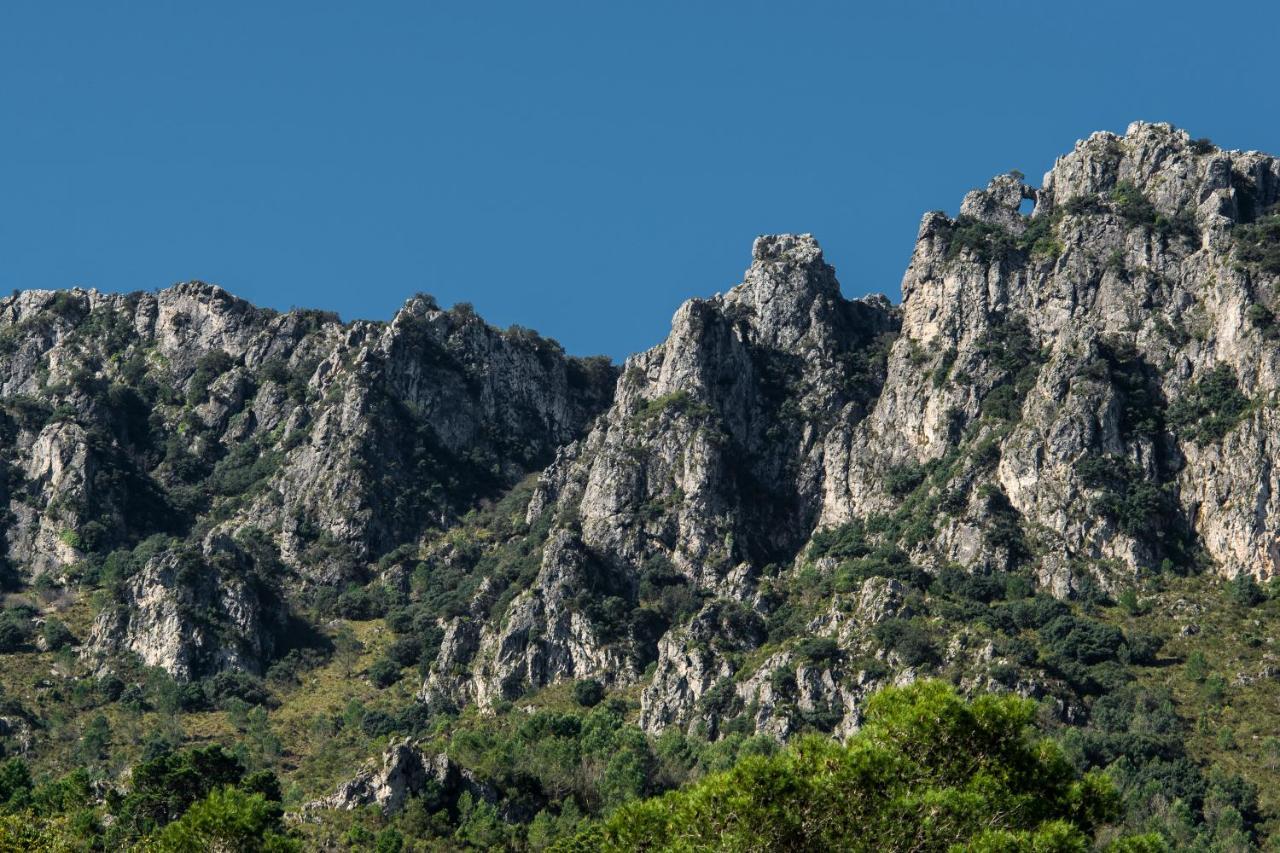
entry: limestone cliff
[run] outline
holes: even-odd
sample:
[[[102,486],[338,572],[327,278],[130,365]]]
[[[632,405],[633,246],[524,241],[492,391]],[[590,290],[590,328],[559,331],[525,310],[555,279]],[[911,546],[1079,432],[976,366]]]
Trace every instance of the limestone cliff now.
[[[98,654],[126,648],[184,678],[224,666],[260,671],[274,646],[260,595],[239,590],[233,563],[271,588],[314,589],[363,581],[379,556],[452,524],[480,501],[496,497],[578,435],[607,401],[615,373],[605,360],[568,359],[558,345],[523,329],[494,330],[463,305],[444,312],[428,297],[413,297],[390,323],[340,323],[335,316],[301,311],[280,314],[255,308],[216,287],[191,282],[156,293],[116,295],[92,291],[24,292],[0,301],[0,389],[4,404],[0,446],[9,517],[5,538],[8,565],[19,580],[48,574],[55,584],[106,574],[119,604],[103,611],[89,645]],[[149,537],[171,538],[167,552],[192,551],[202,568],[175,575],[169,557],[102,559]],[[231,631],[238,643],[205,652],[214,629]],[[217,625],[200,626],[181,614],[208,611]],[[249,550],[225,545],[248,539],[257,544]]]
[[[1060,602],[1118,593],[1152,573],[1273,576],[1280,565],[1277,426],[1280,161],[1260,153],[1224,151],[1166,125],[1137,123],[1124,136],[1098,132],[1058,160],[1037,187],[1011,172],[961,199],[957,215],[925,214],[897,307],[881,296],[848,300],[811,235],[758,237],[741,285],[678,309],[666,340],[615,369],[603,359],[575,359],[531,331],[492,329],[467,309],[413,297],[390,323],[342,323],[329,314],[261,311],[209,285],[184,284],[154,294],[28,291],[0,301],[0,491],[7,505],[5,582],[106,592],[85,650],[106,668],[125,651],[185,679],[225,669],[261,672],[292,643],[288,627],[299,614],[385,619],[425,661],[419,698],[428,716],[475,704],[490,712],[551,684],[587,680],[639,694],[638,722],[652,734],[675,725],[714,739],[728,732],[853,731],[871,689],[943,669],[968,688],[996,686],[1054,700],[1063,719],[1078,719],[1100,651],[1071,646],[1072,631],[1099,631]],[[1040,657],[1018,635],[1043,628],[1076,650],[1071,660]],[[1107,655],[1149,655],[1148,643],[1118,632],[1104,636]],[[964,602],[1004,602],[981,625]]]
[[[769,630],[808,579],[836,578],[850,566],[805,545],[821,531],[856,531],[868,545],[935,576],[950,567],[981,576],[1016,571],[1057,597],[1074,597],[1082,588],[1123,589],[1140,573],[1167,570],[1272,576],[1277,566],[1277,485],[1273,471],[1277,356],[1273,308],[1277,274],[1267,216],[1280,199],[1280,163],[1262,154],[1222,151],[1167,125],[1136,124],[1123,136],[1095,134],[1057,162],[1037,188],[1011,173],[964,197],[958,216],[925,215],[897,309],[881,298],[845,301],[814,240],[807,235],[759,238],[743,283],[721,297],[691,300],[676,313],[667,342],[626,362],[611,408],[584,439],[564,448],[540,479],[527,519],[547,519],[554,529],[535,582],[489,622],[449,625],[466,643],[446,643],[422,694],[427,701],[492,703],[559,680],[591,678],[614,684],[645,681],[641,721],[649,730],[696,723],[714,734],[720,717],[749,711],[757,729],[783,734],[819,711],[845,730],[856,724],[860,697],[880,679],[910,678],[912,669],[868,633],[885,612],[899,616],[903,596],[873,577],[800,630]],[[1009,661],[959,637],[944,656],[980,681]],[[816,665],[784,640],[788,633],[833,638],[845,663]],[[1020,683],[1022,692],[1058,691],[1050,678]]]

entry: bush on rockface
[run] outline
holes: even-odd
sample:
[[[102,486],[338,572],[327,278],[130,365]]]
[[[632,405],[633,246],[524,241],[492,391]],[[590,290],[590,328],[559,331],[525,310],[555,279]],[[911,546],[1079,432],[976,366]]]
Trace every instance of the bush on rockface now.
[[[1254,265],[1263,272],[1272,275],[1280,275],[1280,214],[1272,213],[1251,224],[1238,224],[1231,231],[1235,242],[1237,255],[1244,264]]]
[[[1251,400],[1240,391],[1236,373],[1229,364],[1219,364],[1187,388],[1182,395],[1168,407],[1167,420],[1174,431],[1201,446],[1219,441],[1241,422],[1250,409]]]
[[[1176,215],[1169,216],[1159,211],[1155,206],[1135,184],[1127,181],[1119,181],[1110,193],[1110,199],[1117,215],[1129,225],[1142,227],[1163,237],[1174,236],[1191,237],[1197,232],[1193,214],[1188,211],[1183,211]]]

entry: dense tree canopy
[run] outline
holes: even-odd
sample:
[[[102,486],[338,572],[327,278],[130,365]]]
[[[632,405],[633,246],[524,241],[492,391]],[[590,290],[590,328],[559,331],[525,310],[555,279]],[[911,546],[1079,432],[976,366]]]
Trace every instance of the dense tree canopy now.
[[[1056,743],[1032,733],[1035,703],[1018,697],[986,695],[967,702],[943,682],[925,681],[906,688],[887,688],[868,702],[864,728],[845,745],[820,737],[806,737],[774,756],[745,758],[733,769],[664,796],[625,806],[560,849],[659,850],[948,850],[958,845],[987,850],[1086,850],[1097,827],[1120,816],[1120,801],[1110,781],[1098,771],[1079,776]],[[1152,838],[1124,840],[1125,849],[1160,849]]]

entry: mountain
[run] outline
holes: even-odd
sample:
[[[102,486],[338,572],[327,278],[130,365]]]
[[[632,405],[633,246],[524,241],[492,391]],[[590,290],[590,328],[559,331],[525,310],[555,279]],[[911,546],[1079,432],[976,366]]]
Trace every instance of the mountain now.
[[[1279,689],[1271,647],[1280,616],[1269,582],[1280,567],[1277,390],[1280,386],[1280,160],[1255,152],[1225,151],[1165,124],[1134,123],[1123,136],[1096,132],[1058,160],[1037,187],[1014,171],[965,196],[956,215],[925,214],[897,307],[882,295],[848,301],[812,235],[759,236],[741,285],[680,307],[665,341],[625,362],[575,358],[533,331],[489,327],[464,304],[444,311],[428,296],[413,297],[389,323],[349,322],[315,311],[262,311],[210,285],[189,282],[156,293],[22,292],[0,301],[0,491],[8,510],[2,573],[9,595],[1,623],[5,747],[49,777],[88,764],[98,785],[128,789],[124,768],[195,742],[235,745],[244,768],[277,773],[314,846],[342,849],[335,815],[374,802],[379,830],[474,845],[546,846],[614,806],[680,785],[807,732],[847,738],[862,728],[869,696],[889,686],[942,677],[967,695],[1010,692],[1034,700],[1079,772],[1106,768],[1125,804],[1116,825],[1209,850],[1264,842],[1276,817],[1280,723],[1267,703]]]

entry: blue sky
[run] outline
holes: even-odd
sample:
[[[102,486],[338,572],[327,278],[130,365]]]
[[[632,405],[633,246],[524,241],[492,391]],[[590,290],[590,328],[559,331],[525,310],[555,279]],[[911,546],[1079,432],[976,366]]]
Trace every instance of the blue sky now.
[[[469,300],[491,323],[527,325],[559,339],[572,353],[623,355],[661,341],[681,300],[726,289],[740,280],[754,235],[785,231],[815,233],[849,296],[879,291],[895,299],[922,212],[956,208],[964,192],[1013,167],[1037,179],[1078,138],[1137,119],[1170,121],[1228,147],[1280,151],[1272,43],[1280,15],[1273,4],[1107,3],[860,4],[848,3],[330,3],[4,2],[0,15],[0,288],[151,289],[199,277],[263,305],[336,309],[345,318],[386,319],[412,292],[429,291],[446,304]]]

